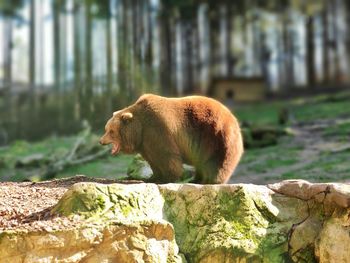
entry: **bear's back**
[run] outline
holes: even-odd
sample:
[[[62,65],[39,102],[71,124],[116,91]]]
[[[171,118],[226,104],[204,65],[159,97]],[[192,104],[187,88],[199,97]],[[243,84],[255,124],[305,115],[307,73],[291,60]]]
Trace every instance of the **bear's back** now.
[[[237,121],[229,110],[221,103],[213,99],[201,96],[190,96],[179,98],[168,98],[152,94],[145,94],[138,99],[136,103],[143,113],[144,117],[148,119],[150,118],[157,121],[164,123],[164,125],[170,128],[170,131],[174,131],[182,126],[192,127],[196,129],[207,128],[211,128],[217,130],[223,129],[224,125],[230,125]]]

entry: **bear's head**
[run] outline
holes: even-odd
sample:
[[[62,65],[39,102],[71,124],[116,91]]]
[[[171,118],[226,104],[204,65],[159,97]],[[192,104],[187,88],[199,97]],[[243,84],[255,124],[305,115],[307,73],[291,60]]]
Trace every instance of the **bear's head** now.
[[[113,113],[113,117],[109,119],[105,127],[105,133],[100,140],[100,144],[105,145],[112,144],[111,154],[114,155],[118,154],[121,151],[125,153],[133,153],[137,151],[141,144],[142,127],[140,122],[136,116],[134,116],[134,113],[127,109],[125,109]]]

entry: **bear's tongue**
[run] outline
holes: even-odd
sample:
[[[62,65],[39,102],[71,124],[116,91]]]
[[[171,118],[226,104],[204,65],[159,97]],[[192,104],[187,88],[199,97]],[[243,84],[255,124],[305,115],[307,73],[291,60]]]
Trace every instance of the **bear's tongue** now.
[[[118,153],[120,149],[119,145],[115,144],[113,144],[111,152],[112,156],[113,155],[119,154]]]

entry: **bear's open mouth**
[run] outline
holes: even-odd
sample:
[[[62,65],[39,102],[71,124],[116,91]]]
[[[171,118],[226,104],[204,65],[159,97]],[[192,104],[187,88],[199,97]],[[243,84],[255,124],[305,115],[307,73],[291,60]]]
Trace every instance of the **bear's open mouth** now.
[[[114,142],[112,146],[111,154],[114,155],[118,154],[120,150],[120,146],[118,144],[114,144]]]

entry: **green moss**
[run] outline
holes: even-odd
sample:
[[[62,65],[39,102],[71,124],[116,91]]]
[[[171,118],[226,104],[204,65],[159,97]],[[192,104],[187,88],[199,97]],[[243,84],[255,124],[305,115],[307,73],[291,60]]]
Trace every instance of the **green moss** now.
[[[348,138],[350,135],[350,122],[346,122],[348,123],[342,123],[337,125],[333,125],[329,127],[328,127],[323,131],[323,135],[328,137],[331,136],[335,136],[343,138]]]
[[[233,258],[249,258],[261,261],[265,258],[276,258],[276,261],[268,261],[271,262],[284,262],[279,261],[286,249],[286,241],[287,234],[284,229],[273,230],[273,226],[277,221],[276,216],[272,213],[260,194],[247,186],[238,187],[233,192],[223,190],[218,192],[216,196],[203,196],[199,199],[186,196],[179,198],[175,198],[171,195],[165,196],[166,204],[165,212],[167,219],[174,225],[177,243],[180,244],[180,249],[191,261],[196,262],[207,256],[213,251],[224,250],[224,253]],[[192,216],[193,210],[196,210],[194,203],[199,202],[200,206],[197,217]],[[184,216],[178,211],[188,211]]]
[[[294,262],[307,263],[316,263],[317,261],[315,257],[315,252],[314,254],[315,249],[314,245],[311,245],[310,243],[310,245],[298,251],[297,252],[295,255],[293,255]]]
[[[145,220],[145,218],[155,218],[161,215],[160,213],[163,203],[163,201],[159,194],[158,188],[154,185],[137,184],[135,185],[126,185],[114,184],[106,185],[91,183],[77,183],[70,188],[63,196],[56,206],[53,208],[52,212],[61,214],[67,216],[80,215],[86,218],[90,218],[94,219],[99,218],[107,221],[111,219],[121,221]]]
[[[98,192],[91,188],[79,188],[75,186],[75,190],[74,188],[73,191],[67,191],[63,197],[53,209],[52,212],[62,214],[60,215],[68,216],[76,214],[85,216],[86,217],[91,217],[100,213],[105,210],[108,201],[106,197],[101,193]]]

